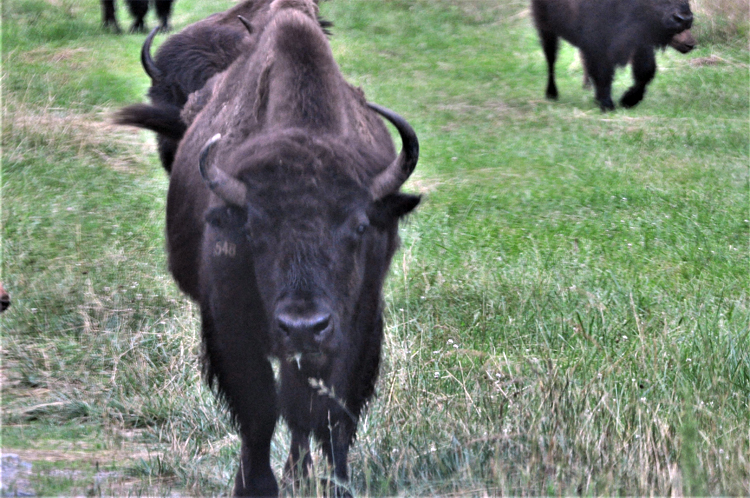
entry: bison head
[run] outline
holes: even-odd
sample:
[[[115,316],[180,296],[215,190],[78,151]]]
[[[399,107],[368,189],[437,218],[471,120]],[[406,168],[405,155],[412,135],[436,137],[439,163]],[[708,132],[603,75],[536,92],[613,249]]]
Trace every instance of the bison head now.
[[[294,129],[253,139],[225,157],[232,163],[243,165],[232,169],[240,173],[229,175],[221,165],[211,160],[211,150],[220,139],[218,134],[205,145],[200,155],[200,171],[216,198],[207,215],[208,228],[204,242],[204,254],[220,265],[230,264],[235,270],[210,273],[230,280],[249,279],[264,307],[262,319],[269,331],[269,352],[290,362],[308,376],[326,374],[336,353],[353,347],[358,335],[351,332],[376,320],[380,312],[380,290],[391,258],[398,244],[397,231],[398,220],[416,207],[421,198],[397,192],[417,164],[418,148],[416,136],[405,120],[391,111],[371,105],[398,128],[404,144],[402,152],[388,167],[370,177],[352,172],[351,164],[382,161],[382,156],[352,147],[341,139],[313,137]]]
[[[654,5],[658,10],[660,21],[661,19],[661,29],[659,30],[662,34],[663,40],[663,45],[668,44],[670,39],[675,35],[691,28],[693,20],[693,15],[688,0],[655,0]]]

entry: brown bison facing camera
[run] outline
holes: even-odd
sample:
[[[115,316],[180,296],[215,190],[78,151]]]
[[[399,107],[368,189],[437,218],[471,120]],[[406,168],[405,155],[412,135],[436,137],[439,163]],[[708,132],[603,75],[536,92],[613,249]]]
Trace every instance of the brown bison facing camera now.
[[[201,89],[189,95],[176,127],[185,127],[172,164],[167,204],[167,241],[170,270],[181,289],[201,305],[205,378],[227,405],[243,442],[233,493],[240,496],[277,496],[279,487],[270,464],[270,444],[279,413],[290,427],[292,441],[285,472],[294,482],[311,470],[310,435],[314,435],[333,470],[335,495],[347,495],[347,459],[360,415],[374,393],[383,339],[382,286],[393,255],[399,245],[398,222],[418,205],[419,197],[398,192],[417,164],[418,140],[411,126],[393,111],[367,103],[361,91],[347,84],[334,60],[326,35],[317,19],[317,5],[311,0],[246,0],[221,16],[244,31],[240,53],[227,69],[212,76]],[[404,144],[399,155],[379,114],[394,124]],[[279,384],[277,389],[270,356],[279,360]]]
[[[611,96],[611,87],[616,67],[632,63],[634,83],[621,98],[620,103],[625,107],[633,107],[643,99],[647,85],[654,77],[656,70],[654,48],[665,48],[675,36],[691,27],[693,19],[688,0],[531,0],[532,14],[540,37],[548,68],[547,98],[556,99],[558,94],[554,76],[554,69],[560,37],[578,47],[583,55],[586,70],[596,89],[595,97],[603,111],[615,109]]]

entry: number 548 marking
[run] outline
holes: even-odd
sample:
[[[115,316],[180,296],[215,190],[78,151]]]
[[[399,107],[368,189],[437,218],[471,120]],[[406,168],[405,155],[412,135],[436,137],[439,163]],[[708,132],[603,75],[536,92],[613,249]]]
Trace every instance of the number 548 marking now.
[[[234,258],[236,254],[236,244],[226,241],[222,242],[220,241],[215,243],[213,254],[215,256],[227,256],[231,258]]]

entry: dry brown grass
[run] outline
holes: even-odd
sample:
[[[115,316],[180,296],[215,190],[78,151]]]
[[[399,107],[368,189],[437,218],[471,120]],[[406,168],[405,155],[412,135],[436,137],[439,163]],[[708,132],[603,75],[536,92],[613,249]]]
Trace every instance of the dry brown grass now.
[[[698,36],[699,41],[726,41],[738,38],[747,38],[750,25],[750,4],[745,0],[694,0],[690,3],[696,16],[693,32]]]
[[[2,137],[3,145],[6,150],[5,160],[11,163],[22,160],[29,152],[33,153],[39,146],[54,145],[56,151],[62,154],[72,152],[78,154],[85,152],[97,157],[116,171],[131,173],[142,167],[143,159],[132,152],[139,150],[152,155],[155,151],[154,140],[144,141],[139,131],[114,125],[110,120],[110,109],[95,109],[90,112],[81,113],[70,109],[60,109],[48,106],[42,107],[20,103],[3,106],[3,124]]]

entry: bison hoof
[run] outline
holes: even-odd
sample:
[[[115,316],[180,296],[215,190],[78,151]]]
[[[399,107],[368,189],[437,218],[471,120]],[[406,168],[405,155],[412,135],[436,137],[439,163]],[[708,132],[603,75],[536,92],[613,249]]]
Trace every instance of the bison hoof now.
[[[615,109],[615,106],[611,98],[608,97],[608,98],[600,100],[600,107],[602,111],[603,112],[610,111]]]
[[[133,24],[130,29],[129,32],[132,34],[145,33],[147,28],[146,28],[145,24],[141,23],[142,24]]]
[[[623,96],[620,101],[621,105],[626,108],[630,108],[635,106],[642,100],[644,95],[643,91],[635,90],[631,89],[626,92]]]
[[[558,96],[558,92],[556,88],[554,87],[552,88],[547,88],[546,93],[546,98],[550,100],[557,100]]]

